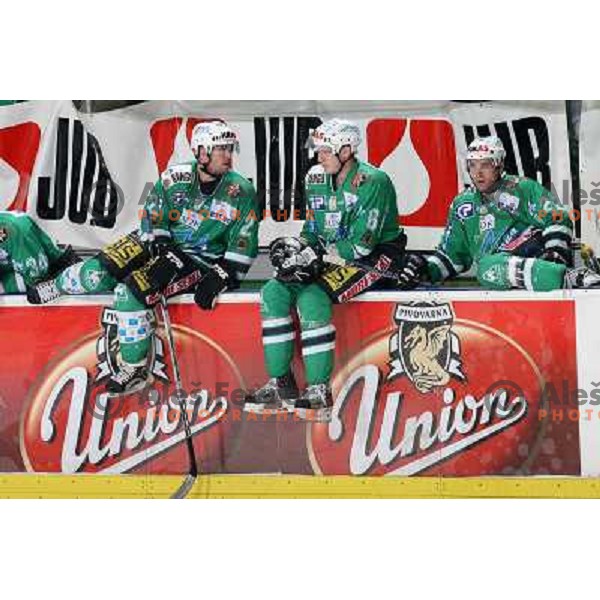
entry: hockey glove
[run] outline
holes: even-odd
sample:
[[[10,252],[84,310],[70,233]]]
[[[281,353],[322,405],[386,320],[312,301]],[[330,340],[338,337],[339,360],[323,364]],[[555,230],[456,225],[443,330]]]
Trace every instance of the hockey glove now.
[[[194,296],[194,300],[199,307],[204,310],[211,310],[215,307],[216,301],[220,293],[226,290],[231,282],[231,277],[224,268],[219,265],[214,265],[200,280],[197,285]]]
[[[290,237],[284,237],[276,239],[272,242],[269,249],[270,259],[274,269],[275,278],[280,281],[288,283],[310,283],[318,276],[323,269],[323,262],[321,252],[317,252],[302,239]]]
[[[551,248],[545,249],[543,253],[539,257],[540,259],[559,264],[569,267],[573,264],[572,258],[572,254],[571,250],[561,247],[557,247],[555,248]]]
[[[173,249],[162,248],[161,253],[151,260],[148,267],[147,274],[148,279],[154,289],[161,290],[165,288],[184,270],[185,264],[183,259],[179,257],[177,252]]]
[[[427,261],[422,255],[416,254],[408,254],[402,268],[398,274],[398,287],[402,290],[410,290],[415,288],[425,279],[427,272]]]

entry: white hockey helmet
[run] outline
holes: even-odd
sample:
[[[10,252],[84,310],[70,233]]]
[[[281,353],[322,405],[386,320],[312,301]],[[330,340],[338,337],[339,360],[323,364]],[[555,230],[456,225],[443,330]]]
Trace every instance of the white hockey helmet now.
[[[239,153],[239,139],[237,134],[228,124],[218,121],[211,121],[199,123],[193,128],[191,139],[191,148],[194,153],[197,153],[199,146],[204,147],[209,155],[210,155],[214,147],[234,145],[234,151]]]
[[[355,154],[361,142],[360,130],[358,126],[350,121],[342,119],[334,118],[323,123],[315,129],[310,131],[307,146],[317,151],[324,147],[329,148],[337,155],[344,146],[348,145]]]
[[[480,137],[473,140],[469,145],[467,151],[467,167],[470,160],[491,160],[495,167],[503,165],[506,156],[506,152],[501,140],[496,136],[489,136],[487,137]]]

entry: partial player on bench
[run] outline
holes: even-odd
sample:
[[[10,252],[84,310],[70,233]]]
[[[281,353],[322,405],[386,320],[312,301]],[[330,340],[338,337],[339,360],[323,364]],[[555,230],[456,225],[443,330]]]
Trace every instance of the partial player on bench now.
[[[468,146],[467,167],[474,187],[456,196],[450,208],[446,227],[439,245],[432,255],[426,256],[414,252],[409,254],[400,276],[400,289],[412,289],[424,280],[439,283],[465,272],[475,265],[477,280],[483,288],[495,290],[524,289],[535,291],[546,291],[563,288],[587,288],[600,286],[600,276],[587,267],[573,269],[572,233],[573,224],[566,209],[554,195],[537,182],[530,179],[506,174],[504,170],[505,151],[500,139],[494,136],[476,139]]]
[[[169,296],[185,292],[193,292],[196,303],[203,309],[212,309],[220,292],[237,288],[250,267],[258,249],[258,214],[255,189],[250,182],[232,169],[233,156],[239,145],[237,134],[225,123],[214,121],[197,124],[192,134],[192,147],[196,160],[169,167],[161,176],[146,201],[139,231],[123,237],[105,248],[95,257],[68,268],[53,279],[30,289],[27,297],[34,303],[45,303],[63,295],[96,294],[114,290],[114,305],[119,321],[118,334],[122,361],[120,371],[113,375],[106,387],[110,393],[130,393],[148,384],[147,358],[154,324],[152,308],[163,294]]]

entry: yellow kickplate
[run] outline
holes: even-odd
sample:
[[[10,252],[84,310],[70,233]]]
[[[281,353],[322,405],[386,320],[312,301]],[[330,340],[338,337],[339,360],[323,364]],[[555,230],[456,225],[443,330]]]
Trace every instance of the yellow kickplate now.
[[[188,497],[198,499],[215,498],[600,498],[600,479],[584,478],[525,478],[497,478],[381,477],[254,475],[211,475],[198,478]],[[0,498],[168,498],[182,482],[184,476],[104,475],[80,474],[74,476],[57,474],[0,474]]]

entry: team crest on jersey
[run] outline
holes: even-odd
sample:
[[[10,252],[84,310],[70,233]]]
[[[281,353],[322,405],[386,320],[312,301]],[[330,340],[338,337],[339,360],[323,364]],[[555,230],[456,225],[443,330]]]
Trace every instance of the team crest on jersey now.
[[[237,184],[232,184],[228,186],[226,192],[229,197],[234,198],[240,195],[240,184],[236,183]]]
[[[0,243],[4,243],[8,238],[8,232],[7,228],[4,227],[0,227]]]
[[[351,185],[354,189],[356,189],[362,185],[366,180],[367,182],[368,176],[364,173],[357,173],[352,180]]]
[[[387,382],[406,375],[418,391],[424,394],[429,392],[434,388],[447,385],[452,378],[461,381],[467,380],[462,370],[460,341],[457,334],[453,332],[454,312],[450,303],[440,304],[433,302],[416,302],[407,304],[397,304],[393,319],[399,330],[389,339],[390,371],[387,377]]]
[[[456,212],[457,218],[462,221],[463,221],[469,217],[474,215],[474,206],[472,202],[465,202],[457,207]]]
[[[101,319],[102,333],[96,344],[96,352],[98,360],[95,382],[99,383],[104,381],[112,375],[116,374],[120,370],[119,362],[118,319],[116,310],[104,307]],[[166,371],[166,367],[163,340],[157,335],[153,335],[151,347],[148,357],[148,369],[156,378],[165,382],[169,382],[169,377]],[[155,315],[151,312],[151,326],[155,326]]]
[[[511,214],[516,213],[519,205],[519,197],[509,194],[503,191],[499,196],[497,202],[497,206],[501,209],[505,210]]]

